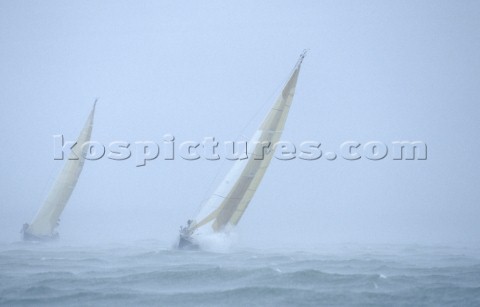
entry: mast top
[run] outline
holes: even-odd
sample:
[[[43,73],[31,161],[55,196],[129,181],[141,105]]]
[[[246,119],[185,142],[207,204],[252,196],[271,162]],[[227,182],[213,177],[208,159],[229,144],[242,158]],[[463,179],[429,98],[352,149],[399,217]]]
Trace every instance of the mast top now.
[[[304,59],[306,55],[309,50],[310,49],[304,49],[300,56],[296,66],[298,67],[302,64],[303,60]]]
[[[98,102],[99,98],[97,97],[94,102],[93,106],[92,111],[95,110],[97,102]]]

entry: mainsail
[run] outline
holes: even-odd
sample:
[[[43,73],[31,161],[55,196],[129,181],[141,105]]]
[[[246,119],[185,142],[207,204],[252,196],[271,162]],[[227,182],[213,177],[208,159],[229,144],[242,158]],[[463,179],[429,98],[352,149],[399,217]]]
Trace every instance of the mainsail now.
[[[254,135],[248,144],[247,150],[248,158],[243,160],[237,160],[231,170],[220,184],[211,197],[207,201],[193,221],[191,221],[187,231],[184,229],[184,233],[192,234],[227,231],[237,224],[241,218],[254,195],[272,159],[275,148],[272,148],[279,140],[283,131],[287,117],[294,95],[301,64],[305,56],[305,51],[300,57],[290,77],[279,96],[259,128]]]
[[[49,237],[55,235],[54,231],[58,224],[59,218],[67,203],[74,189],[82,170],[85,160],[86,152],[89,146],[82,146],[89,141],[92,133],[93,123],[96,101],[84,126],[77,140],[76,144],[70,153],[69,157],[60,173],[56,179],[54,184],[45,201],[32,222],[25,231],[25,233],[37,237]]]

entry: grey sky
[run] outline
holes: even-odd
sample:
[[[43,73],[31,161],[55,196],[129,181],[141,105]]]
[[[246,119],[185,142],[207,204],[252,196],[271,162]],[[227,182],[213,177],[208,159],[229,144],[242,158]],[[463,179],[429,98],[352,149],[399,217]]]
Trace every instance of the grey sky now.
[[[292,109],[282,139],[292,141],[319,140],[323,150],[336,150],[343,141],[424,141],[428,146],[427,161],[366,160],[272,161],[266,176],[237,229],[241,244],[278,246],[287,245],[310,246],[333,242],[354,242],[479,244],[480,231],[479,144],[475,137],[479,133],[480,61],[480,5],[474,1],[367,1],[283,1],[279,2],[167,1],[4,1],[0,3],[1,164],[0,241],[17,241],[21,224],[32,219],[64,162],[53,160],[53,134],[61,134],[73,141],[83,126],[95,97],[99,97],[92,139],[100,142],[153,140],[161,143],[163,134],[171,133],[179,140],[200,140],[211,135],[222,141],[253,133],[304,48],[310,49],[302,68]],[[132,240],[150,238],[173,242],[179,226],[192,216],[214,187],[215,176],[223,177],[230,164],[217,161],[156,160],[139,169],[133,159],[121,162],[104,159],[86,164],[79,183],[63,215],[60,230],[62,240]]]

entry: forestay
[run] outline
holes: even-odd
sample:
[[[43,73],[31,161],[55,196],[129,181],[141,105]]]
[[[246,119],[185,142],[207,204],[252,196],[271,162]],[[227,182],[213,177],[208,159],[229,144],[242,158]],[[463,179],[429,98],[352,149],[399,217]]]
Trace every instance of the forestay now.
[[[227,230],[236,225],[239,221],[244,213],[259,185],[272,159],[275,148],[273,147],[279,140],[283,131],[288,114],[294,95],[300,69],[305,53],[303,53],[296,65],[290,77],[279,96],[259,128],[254,135],[248,144],[247,148],[248,158],[243,160],[238,160],[210,198],[209,198],[196,217],[191,227],[192,231],[199,230],[196,232],[219,232]]]
[[[59,218],[67,203],[74,189],[80,175],[82,171],[88,146],[82,145],[90,141],[92,131],[95,108],[95,103],[80,134],[75,145],[70,154],[62,170],[56,179],[53,186],[44,203],[41,207],[27,231],[31,234],[37,236],[52,236],[58,223]]]

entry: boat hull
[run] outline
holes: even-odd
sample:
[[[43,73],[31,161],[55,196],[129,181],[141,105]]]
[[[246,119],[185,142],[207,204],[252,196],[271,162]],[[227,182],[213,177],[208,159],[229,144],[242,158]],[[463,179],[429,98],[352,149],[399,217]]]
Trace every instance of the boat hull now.
[[[179,240],[177,248],[181,250],[199,250],[200,248],[201,247],[197,244],[199,243],[194,242],[193,238],[180,235],[179,238]]]

